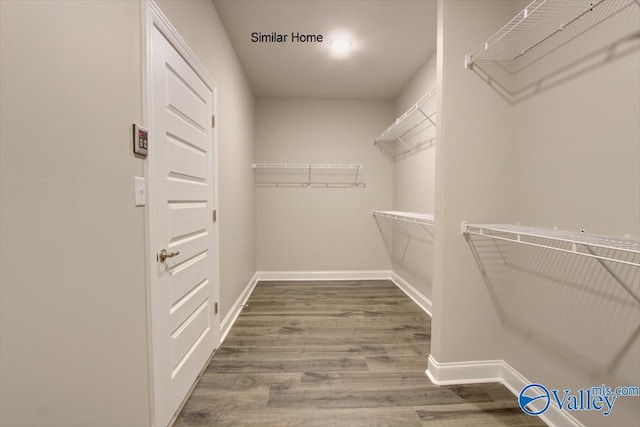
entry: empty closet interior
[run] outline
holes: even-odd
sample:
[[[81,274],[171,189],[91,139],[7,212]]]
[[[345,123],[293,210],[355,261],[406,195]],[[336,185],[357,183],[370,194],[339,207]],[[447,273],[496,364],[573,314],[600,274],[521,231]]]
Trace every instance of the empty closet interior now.
[[[256,102],[255,161],[252,166],[256,188],[257,254],[257,270],[265,277],[283,277],[281,273],[298,273],[290,277],[331,278],[330,272],[355,278],[367,278],[380,273],[393,271],[418,292],[425,304],[431,298],[434,220],[436,120],[436,59],[435,44],[432,51],[421,53],[422,60],[406,73],[408,77],[390,99],[323,99],[258,98]],[[435,41],[435,15],[432,24],[424,33]]]
[[[640,9],[635,1],[546,1],[524,2],[440,2],[438,48],[391,101],[258,99],[256,113],[256,160],[272,164],[255,164],[258,254],[257,269],[268,277],[281,277],[278,272],[320,273],[344,271],[355,277],[383,270],[426,311],[433,313],[432,346],[428,374],[437,383],[471,380],[451,374],[447,367],[474,361],[499,361],[498,377],[516,393],[524,384],[508,379],[515,372],[553,387],[582,388],[591,383],[637,383],[640,376],[640,167],[638,19]],[[617,421],[623,425],[640,416],[633,400],[621,401]],[[580,423],[597,425],[600,413],[573,414]]]
[[[528,382],[559,390],[640,385],[640,0],[503,0],[309,1],[261,0],[26,2],[0,1],[1,119],[2,256],[0,425],[70,425],[149,426],[154,424],[150,280],[159,248],[149,248],[149,207],[134,203],[134,177],[148,177],[149,159],[132,153],[131,124],[143,124],[149,109],[146,29],[156,8],[215,82],[213,146],[216,158],[214,207],[193,199],[191,205],[215,211],[216,287],[206,324],[224,338],[259,281],[390,279],[432,317],[427,375],[436,385],[502,381],[516,396]],[[598,411],[562,411],[552,404],[545,421],[557,425],[602,426],[604,417]],[[619,398],[605,423],[614,426],[639,425],[638,398]],[[350,57],[331,57],[328,45],[337,36],[351,39]],[[198,177],[178,175],[172,178],[199,185]],[[45,247],[59,256],[33,257]],[[289,34],[286,44],[277,42],[275,34]]]

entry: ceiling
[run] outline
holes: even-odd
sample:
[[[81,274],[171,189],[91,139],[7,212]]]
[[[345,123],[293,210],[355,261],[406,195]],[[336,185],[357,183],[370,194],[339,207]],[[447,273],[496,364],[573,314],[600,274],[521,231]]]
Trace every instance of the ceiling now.
[[[395,98],[408,81],[436,51],[436,0],[212,0],[257,97],[297,97],[387,99]],[[337,58],[331,53],[330,42],[337,37],[347,37],[353,45],[349,57]],[[251,42],[253,32],[287,34],[287,41],[282,43]],[[319,43],[291,42],[291,33],[323,35],[323,41]]]

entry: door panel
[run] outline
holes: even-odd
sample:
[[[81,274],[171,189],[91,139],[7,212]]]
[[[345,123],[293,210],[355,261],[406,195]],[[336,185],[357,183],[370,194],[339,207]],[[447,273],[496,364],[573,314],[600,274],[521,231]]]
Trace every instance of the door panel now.
[[[180,369],[185,362],[185,358],[194,356],[194,352],[198,351],[203,342],[206,335],[210,332],[209,311],[209,301],[206,300],[171,334],[172,360],[172,365],[173,369],[171,374],[172,378],[180,374],[184,375],[184,371]]]
[[[201,224],[206,222],[211,216],[211,212],[206,208],[206,204],[195,203],[193,204],[170,204],[169,214],[170,234],[173,236],[184,236],[193,230],[193,224],[199,223]]]
[[[206,152],[201,151],[183,143],[176,139],[168,135],[168,156],[170,164],[170,169],[182,175],[205,182],[207,175]]]
[[[168,96],[168,109],[175,113],[189,123],[191,123],[197,128],[204,132],[206,125],[206,103],[192,91],[193,89],[185,84],[171,67],[167,66]]]
[[[198,284],[180,299],[176,300],[176,303],[171,307],[170,311],[171,315],[170,330],[175,331],[190,315],[196,311],[198,307],[207,300],[209,296],[206,291],[206,288],[209,284],[208,279],[204,279],[201,283]]]
[[[206,279],[208,274],[207,264],[211,259],[207,257],[207,252],[205,252],[200,255],[187,261],[191,264],[190,268],[177,269],[172,271],[171,292],[171,299],[176,302],[174,305],[182,298],[194,289],[195,287]]]
[[[182,201],[197,202],[206,202],[211,190],[206,184],[192,180],[175,173],[168,173],[166,180],[166,189],[168,193],[166,202]]]
[[[156,426],[167,426],[212,353],[218,341],[212,306],[217,294],[215,264],[212,254],[214,249],[214,232],[211,217],[213,206],[213,137],[210,118],[213,112],[213,93],[155,26],[152,31],[152,70],[150,166],[153,170],[151,241],[157,251],[165,249],[174,256],[158,262],[152,280],[152,322],[153,338],[155,421]]]
[[[169,243],[167,246],[170,251],[177,251],[181,254],[172,258],[167,259],[164,263],[167,267],[167,271],[170,272],[177,270],[189,269],[193,267],[190,262],[193,258],[201,254],[207,254],[209,250],[210,235],[206,231],[196,230],[195,233],[186,237],[180,237],[180,239]]]
[[[186,145],[198,150],[206,151],[207,147],[202,145],[200,139],[201,131],[193,126],[192,124],[186,122],[182,119],[173,114],[167,114],[166,120],[169,126],[167,127],[172,130],[168,133],[168,137],[172,138]]]

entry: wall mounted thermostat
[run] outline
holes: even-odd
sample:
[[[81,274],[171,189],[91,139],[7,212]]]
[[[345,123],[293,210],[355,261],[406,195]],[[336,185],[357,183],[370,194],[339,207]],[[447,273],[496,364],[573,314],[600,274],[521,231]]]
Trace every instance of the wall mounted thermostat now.
[[[147,156],[148,152],[148,130],[136,124],[133,124],[133,147],[134,153],[144,156]]]

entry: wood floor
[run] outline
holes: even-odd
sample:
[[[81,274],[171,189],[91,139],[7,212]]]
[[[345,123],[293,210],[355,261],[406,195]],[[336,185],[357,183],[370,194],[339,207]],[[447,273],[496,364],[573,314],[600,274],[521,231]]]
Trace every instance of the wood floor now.
[[[260,282],[192,394],[175,423],[175,427],[233,425],[298,426],[533,426],[544,425],[539,419],[525,415],[519,408],[515,397],[501,384],[485,384],[454,386],[435,386],[426,378],[427,359],[430,352],[430,318],[391,281],[309,282]]]

